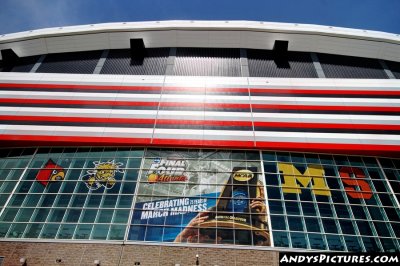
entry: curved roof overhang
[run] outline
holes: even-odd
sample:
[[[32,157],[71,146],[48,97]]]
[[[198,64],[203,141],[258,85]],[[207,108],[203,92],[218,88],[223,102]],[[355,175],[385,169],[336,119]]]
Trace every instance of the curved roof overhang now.
[[[151,22],[131,22],[98,24],[63,27],[42,29],[16,33],[0,35],[0,50],[11,48],[20,57],[44,54],[107,49],[121,49],[130,47],[130,38],[143,38],[146,47],[150,48],[163,47],[196,47],[229,48],[272,49],[276,39],[289,41],[289,51],[300,51],[324,53],[382,59],[400,62],[400,35],[374,31],[304,24],[281,23],[246,21],[153,21]]]

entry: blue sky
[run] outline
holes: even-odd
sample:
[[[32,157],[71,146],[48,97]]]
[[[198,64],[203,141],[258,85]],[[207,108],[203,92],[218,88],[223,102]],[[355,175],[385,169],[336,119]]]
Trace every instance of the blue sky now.
[[[234,0],[0,0],[0,34],[50,27],[112,22],[163,20],[248,20],[316,24],[400,33],[400,0],[266,0],[244,0],[240,1]]]

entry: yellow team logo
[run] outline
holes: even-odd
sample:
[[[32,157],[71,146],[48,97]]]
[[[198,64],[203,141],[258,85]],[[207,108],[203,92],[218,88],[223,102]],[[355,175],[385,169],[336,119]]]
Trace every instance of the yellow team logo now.
[[[114,160],[111,161],[104,162],[96,161],[93,162],[95,168],[87,171],[87,175],[85,175],[81,178],[85,181],[86,186],[91,190],[96,190],[102,186],[107,189],[111,189],[115,185],[116,181],[115,177],[116,173],[124,173],[124,170],[119,168],[124,164],[120,163],[115,163]]]
[[[281,162],[283,163],[278,163],[278,167],[279,171],[283,174],[283,180],[282,189],[284,193],[295,193],[300,194],[302,188],[310,187],[313,193],[316,195],[332,196],[329,188],[325,182],[324,175],[324,168],[320,165],[309,165],[306,169],[304,173],[301,173],[293,164],[289,163],[285,163]]]
[[[251,171],[247,169],[241,169],[243,170],[236,171],[233,175],[233,177],[235,180],[243,182],[251,180],[254,176],[254,173]]]

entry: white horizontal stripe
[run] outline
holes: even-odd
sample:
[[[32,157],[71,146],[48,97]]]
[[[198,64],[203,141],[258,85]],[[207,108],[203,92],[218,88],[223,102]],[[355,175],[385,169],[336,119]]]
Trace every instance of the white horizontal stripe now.
[[[62,100],[60,99],[69,100],[92,100],[115,101],[113,100],[122,101],[159,101],[160,97],[160,94],[137,94],[115,93],[91,93],[69,92],[53,92],[31,91],[0,91],[0,98],[15,98],[42,99],[49,99]]]
[[[297,122],[320,123],[358,124],[371,124],[396,125],[400,125],[400,116],[359,115],[344,115],[322,114],[308,114],[286,113],[259,113],[231,112],[214,112],[192,111],[178,111],[160,110],[158,113],[158,119],[195,120],[235,121],[246,121],[275,122]],[[157,110],[135,110],[113,109],[93,109],[71,108],[54,108],[32,107],[0,107],[0,115],[40,116],[51,116],[60,117],[65,116],[76,117],[131,118],[156,118]]]
[[[299,142],[322,143],[333,143],[370,144],[381,144],[400,145],[400,135],[369,134],[360,134],[338,133],[319,133],[297,132],[275,132],[271,131],[265,132],[257,131],[255,133],[256,141],[268,141]]]

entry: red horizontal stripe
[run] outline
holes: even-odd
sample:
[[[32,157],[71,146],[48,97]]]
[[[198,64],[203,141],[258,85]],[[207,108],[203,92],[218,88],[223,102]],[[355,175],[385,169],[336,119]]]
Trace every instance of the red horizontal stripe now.
[[[316,129],[320,128],[329,129],[346,129],[363,130],[361,129],[368,130],[400,130],[400,125],[392,125],[370,124],[349,124],[327,123],[309,123],[287,122],[261,122],[255,121],[253,126],[266,127],[270,127],[293,128],[309,128]]]
[[[94,105],[115,106],[158,106],[158,102],[146,102],[112,101],[105,101],[83,100],[68,100],[46,99],[14,99],[10,98],[12,99],[0,99],[0,103],[13,103],[28,104],[33,103],[31,104],[56,105],[56,104],[63,105]]]
[[[161,91],[161,86],[128,86],[112,85],[108,86],[100,85],[86,85],[64,84],[20,84],[4,83],[0,83],[0,88],[11,88],[22,89],[26,88],[37,89],[39,90],[43,88],[46,89],[64,89],[77,90],[81,89],[90,90],[104,90],[127,91]]]
[[[314,90],[308,89],[260,89],[250,88],[250,92],[253,94],[262,93],[274,94],[301,95],[321,95],[322,97],[325,95],[360,95],[358,96],[367,95],[372,96],[376,95],[389,96],[400,96],[400,91],[375,90],[333,90],[329,89],[325,90],[318,89]]]
[[[0,142],[2,147],[31,146],[46,146],[50,145],[59,146],[78,146],[82,145],[103,146],[133,146],[137,145],[142,146],[181,147],[224,148],[235,149],[233,148],[252,149],[256,149],[307,152],[333,153],[342,154],[384,156],[400,157],[400,145],[386,145],[364,144],[347,144],[307,143],[285,142],[259,142],[255,143],[251,141],[233,141],[211,140],[190,140],[168,139],[154,139],[151,143],[151,139],[143,138],[126,138],[104,137],[57,136],[42,135],[40,136],[24,135],[0,135]]]
[[[105,123],[103,122],[114,124],[154,124],[156,121],[156,119],[146,119],[124,118],[116,118],[80,117],[53,116],[26,116],[4,115],[0,115],[0,120],[5,121],[5,120],[22,121],[34,121],[41,122],[39,121],[58,122],[65,122],[88,123]],[[252,126],[252,121],[225,121],[203,120],[182,120],[162,119],[158,119],[156,124],[172,125],[176,124],[195,125],[228,126]]]
[[[326,106],[304,105],[284,105],[262,104],[252,104],[253,109],[270,110],[298,110],[331,111],[341,111],[364,112],[400,112],[400,107],[360,106]],[[77,100],[67,100],[45,99],[17,99],[9,98],[5,99],[0,99],[0,103],[18,103],[22,104],[21,106],[26,103],[49,105],[49,104],[72,105],[88,105],[119,106],[158,106],[159,102],[146,102],[112,101]],[[246,109],[250,107],[250,104],[213,103],[197,103],[175,102],[161,102],[159,106],[170,107],[186,107],[201,108],[204,106],[205,108],[226,109]]]
[[[327,111],[342,111],[365,112],[400,112],[400,107],[374,106],[333,106],[299,105],[284,105],[262,104],[252,104],[252,109],[273,110],[304,110]]]
[[[220,92],[245,93],[249,91],[254,94],[262,93],[275,94],[297,95],[301,94],[306,95],[339,95],[367,95],[372,96],[376,95],[389,96],[400,96],[400,91],[376,90],[343,90],[321,89],[283,89],[265,88],[229,87],[188,87],[184,86],[180,87],[172,86],[167,86],[163,88],[163,90],[174,91],[183,91],[202,92],[206,90],[214,92]],[[74,90],[78,89],[97,90],[136,91],[160,91],[163,86],[134,86],[112,85],[92,85],[70,84],[32,84],[26,83],[22,84],[12,83],[0,83],[0,88],[13,88],[18,89],[29,88],[38,89],[42,88],[49,89],[53,88],[56,89],[69,89]]]
[[[5,121],[5,120],[22,121],[34,121],[65,122],[88,123],[103,123],[105,122],[113,124],[155,124],[156,119],[126,118],[115,118],[81,117],[53,116],[27,116],[5,115],[0,115],[0,120]],[[276,128],[305,128],[316,129],[320,128],[329,129],[345,129],[364,130],[400,130],[400,125],[363,124],[348,124],[326,123],[309,123],[287,122],[263,122],[255,121],[253,126]],[[164,119],[157,119],[157,123],[157,124],[170,125],[178,124],[193,125],[220,126],[247,126],[252,127],[252,121],[228,121],[206,120],[186,120]]]

